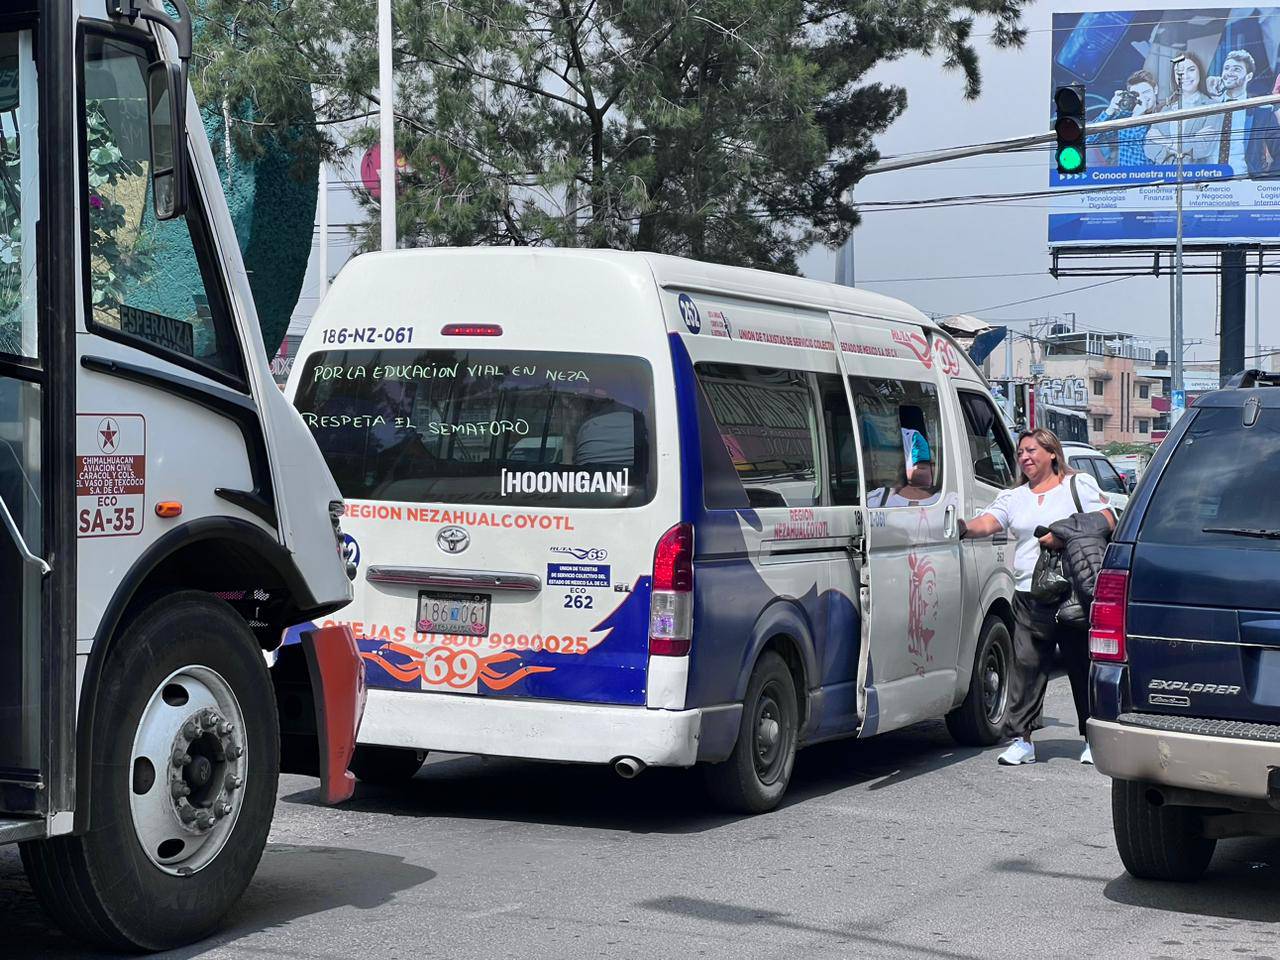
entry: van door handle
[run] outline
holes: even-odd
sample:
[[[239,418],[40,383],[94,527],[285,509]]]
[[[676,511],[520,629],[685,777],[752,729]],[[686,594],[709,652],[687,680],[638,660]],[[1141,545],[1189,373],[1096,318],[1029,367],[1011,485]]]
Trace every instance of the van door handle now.
[[[951,539],[955,537],[957,532],[957,510],[955,505],[948,505],[944,513],[944,527],[943,531],[944,539]]]

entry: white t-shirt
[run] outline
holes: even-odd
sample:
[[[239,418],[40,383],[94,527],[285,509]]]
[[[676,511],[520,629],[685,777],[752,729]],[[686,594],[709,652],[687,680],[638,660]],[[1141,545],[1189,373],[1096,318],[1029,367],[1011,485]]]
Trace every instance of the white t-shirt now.
[[[1109,500],[1100,490],[1095,479],[1084,473],[1075,473],[1076,490],[1083,510],[1077,511],[1071,492],[1069,477],[1043,495],[1035,494],[1026,483],[1002,492],[984,512],[994,517],[1015,540],[1014,569],[1017,591],[1029,591],[1034,568],[1040,554],[1040,545],[1033,532],[1040,526],[1047,527],[1078,512],[1095,512],[1108,508]]]

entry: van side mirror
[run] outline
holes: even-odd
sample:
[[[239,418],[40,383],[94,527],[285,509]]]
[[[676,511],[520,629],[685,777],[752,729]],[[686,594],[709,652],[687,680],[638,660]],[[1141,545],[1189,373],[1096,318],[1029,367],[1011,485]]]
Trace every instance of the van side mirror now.
[[[185,215],[188,205],[188,184],[187,153],[185,147],[185,86],[183,70],[176,64],[160,61],[151,64],[147,74],[151,159],[152,190],[156,216],[161,222]]]

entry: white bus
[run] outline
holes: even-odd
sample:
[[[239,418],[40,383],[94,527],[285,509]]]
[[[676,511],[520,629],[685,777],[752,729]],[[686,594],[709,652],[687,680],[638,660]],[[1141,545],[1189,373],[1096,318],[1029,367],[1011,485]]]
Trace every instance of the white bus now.
[[[358,566],[355,601],[333,621],[351,625],[364,657],[371,692],[353,770],[364,779],[411,777],[427,749],[608,764],[629,777],[649,765],[706,765],[712,788],[733,808],[757,811],[775,806],[785,789],[797,747],[838,736],[868,736],[943,715],[962,742],[987,744],[999,737],[1006,707],[1013,584],[1004,543],[959,541],[957,519],[978,514],[1015,477],[1013,447],[983,377],[953,341],[918,311],[890,298],[797,278],[654,255],[584,250],[477,249],[397,252],[360,257],[345,266],[304,338],[287,389],[345,494],[348,555]]]
[[[283,738],[285,766],[321,774],[325,797],[340,800],[353,789],[346,769],[361,708],[361,662],[346,630],[314,632],[282,662],[280,708],[264,656],[290,624],[336,610],[352,596],[340,549],[341,498],[308,432],[271,380],[250,291],[210,150],[185,81],[193,26],[184,1],[172,0],[173,19],[158,0],[15,0],[0,10],[0,789],[0,843],[16,842],[36,893],[54,920],[75,936],[115,950],[162,949],[186,943],[211,931],[250,881],[269,832],[282,760],[278,713],[291,720]]]

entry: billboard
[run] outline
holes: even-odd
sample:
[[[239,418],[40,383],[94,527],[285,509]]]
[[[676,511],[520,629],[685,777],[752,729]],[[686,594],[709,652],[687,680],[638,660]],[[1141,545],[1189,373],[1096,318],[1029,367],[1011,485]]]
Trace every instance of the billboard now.
[[[1165,111],[1273,93],[1280,82],[1280,8],[1243,7],[1059,13],[1053,15],[1051,89],[1073,82],[1085,85],[1087,122],[1148,115],[1152,122],[1121,131],[1087,136],[1087,172],[1064,176],[1050,163],[1051,208],[1048,231],[1050,246],[1159,246],[1173,243],[1176,235],[1175,194],[1178,148],[1177,124],[1159,119]],[[1274,243],[1280,240],[1280,116],[1269,106],[1184,121],[1182,135],[1183,177],[1190,182],[1184,189],[1183,233],[1186,244]],[[1104,187],[1068,196],[1065,191]]]

